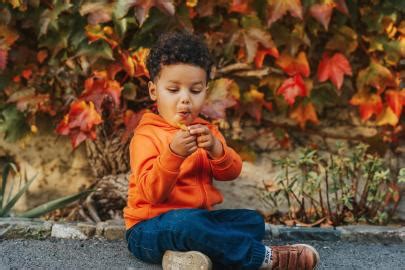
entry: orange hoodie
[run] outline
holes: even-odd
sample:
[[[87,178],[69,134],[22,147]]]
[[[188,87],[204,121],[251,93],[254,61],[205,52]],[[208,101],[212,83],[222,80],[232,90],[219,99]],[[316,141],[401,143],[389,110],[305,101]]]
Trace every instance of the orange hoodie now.
[[[192,124],[206,124],[213,134],[222,142],[224,149],[224,155],[218,159],[210,159],[205,150],[199,149],[191,155],[185,158],[174,153],[170,150],[169,145],[174,135],[179,129],[170,125],[159,115],[147,112],[143,116],[130,143],[130,158],[131,174],[129,180],[128,198],[127,205],[124,210],[125,227],[129,229],[138,222],[152,218],[173,209],[188,208],[197,208],[212,209],[212,206],[222,202],[223,198],[221,194],[212,184],[212,178],[225,181],[234,179],[239,176],[242,166],[241,158],[234,150],[227,146],[223,137],[215,126],[198,117]]]

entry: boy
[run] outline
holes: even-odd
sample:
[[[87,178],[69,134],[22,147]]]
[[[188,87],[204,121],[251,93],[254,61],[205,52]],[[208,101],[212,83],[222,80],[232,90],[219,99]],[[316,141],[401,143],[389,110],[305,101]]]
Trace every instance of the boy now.
[[[280,246],[267,247],[261,243],[264,233],[264,220],[257,212],[245,209],[223,210],[211,210],[213,205],[220,203],[223,199],[220,193],[212,184],[212,178],[221,181],[228,181],[237,178],[241,171],[242,163],[238,154],[227,145],[222,135],[215,126],[198,117],[207,94],[207,82],[212,63],[209,52],[205,44],[194,35],[185,33],[169,33],[161,37],[148,56],[147,65],[151,80],[148,85],[150,97],[156,102],[158,114],[145,113],[136,130],[130,145],[130,156],[131,174],[129,182],[128,203],[124,211],[125,222],[127,230],[126,236],[129,251],[141,260],[152,263],[163,263],[163,269],[212,269],[212,261],[218,269],[314,269],[319,260],[319,256],[313,247],[306,245]]]

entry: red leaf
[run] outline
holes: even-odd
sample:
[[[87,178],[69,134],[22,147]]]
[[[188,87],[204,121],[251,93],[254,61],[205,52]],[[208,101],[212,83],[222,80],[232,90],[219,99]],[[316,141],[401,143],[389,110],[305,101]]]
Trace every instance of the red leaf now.
[[[332,12],[336,4],[332,2],[327,2],[329,3],[320,4],[316,4],[312,6],[311,5],[310,11],[311,15],[323,25],[326,30],[328,30],[328,26],[331,18]]]
[[[70,135],[73,148],[75,148],[82,142],[87,138],[96,139],[96,134],[94,130],[95,126],[103,122],[102,121],[101,117],[94,108],[94,104],[90,101],[88,105],[84,100],[79,100],[72,103],[70,107],[70,111],[58,125],[56,129],[57,133],[64,135]]]
[[[302,19],[303,17],[303,11],[302,7],[301,2],[300,0],[268,0],[269,9],[268,10],[269,17],[268,20],[268,26],[282,17],[288,12],[293,16]]]
[[[344,55],[340,53],[336,53],[330,58],[328,54],[324,53],[321,61],[318,67],[318,71],[317,73],[319,82],[324,82],[329,78],[339,91],[343,83],[344,74],[352,76],[352,70],[349,62]]]
[[[288,75],[293,76],[297,74],[300,74],[306,77],[310,76],[310,70],[308,62],[306,56],[305,52],[300,52],[296,58],[294,58],[286,52],[285,52],[276,60],[276,64],[282,68],[284,72],[286,72]]]
[[[402,112],[402,108],[405,104],[405,89],[401,91],[389,90],[385,92],[386,99],[389,106],[392,110],[397,116],[398,118],[400,117]]]
[[[89,78],[85,81],[85,90],[80,97],[87,101],[93,102],[97,111],[101,113],[103,103],[106,99],[111,102],[118,108],[120,104],[120,98],[121,92],[123,88],[118,81],[109,79],[107,75],[107,72],[103,71],[95,71],[93,76]]]
[[[249,12],[249,0],[233,0],[228,10],[229,13],[234,12],[238,13],[245,14]]]
[[[4,70],[6,68],[7,64],[8,50],[6,50],[0,49],[0,70]]]
[[[232,107],[236,105],[239,98],[239,88],[237,84],[231,79],[222,78],[217,80],[216,80],[211,84],[208,96],[202,110],[202,114],[213,119],[221,119],[225,118],[226,114],[226,109]]]
[[[135,129],[139,123],[143,115],[146,111],[145,109],[142,110],[138,112],[135,112],[131,110],[127,110],[124,114],[123,118],[126,129],[123,135],[123,141],[126,141],[130,135],[132,135]]]
[[[348,7],[347,6],[345,0],[335,0],[336,5],[336,9],[343,13],[347,15],[349,15]]]
[[[289,105],[293,105],[297,96],[307,96],[308,92],[305,84],[301,76],[302,75],[296,75],[293,77],[285,80],[278,90],[277,89],[277,94],[281,94],[285,97],[284,98]]]

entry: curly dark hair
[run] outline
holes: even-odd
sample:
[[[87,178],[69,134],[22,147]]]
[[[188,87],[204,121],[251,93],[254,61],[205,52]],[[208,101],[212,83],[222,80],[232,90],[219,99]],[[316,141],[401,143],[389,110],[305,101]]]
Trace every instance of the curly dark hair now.
[[[156,43],[151,49],[147,58],[147,63],[146,61],[147,68],[150,74],[150,79],[153,80],[158,77],[163,65],[167,65],[179,63],[190,64],[203,68],[206,72],[208,80],[213,61],[209,51],[204,41],[197,36],[193,34],[185,32],[168,32],[159,37],[158,41]]]

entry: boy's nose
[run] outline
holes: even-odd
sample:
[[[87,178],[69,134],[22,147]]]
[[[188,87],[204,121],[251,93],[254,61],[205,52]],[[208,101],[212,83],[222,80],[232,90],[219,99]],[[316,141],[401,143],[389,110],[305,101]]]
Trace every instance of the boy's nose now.
[[[182,104],[189,104],[190,102],[190,98],[187,92],[185,91],[184,91],[181,96],[181,99],[180,100]]]

